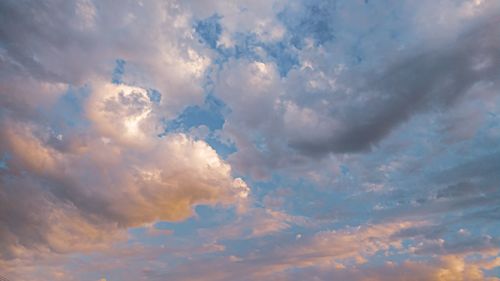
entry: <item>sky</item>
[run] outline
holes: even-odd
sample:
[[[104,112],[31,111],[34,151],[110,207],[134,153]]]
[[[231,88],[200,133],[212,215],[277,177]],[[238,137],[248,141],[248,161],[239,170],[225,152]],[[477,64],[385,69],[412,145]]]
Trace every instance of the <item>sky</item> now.
[[[500,281],[500,0],[165,0],[161,1],[23,0],[0,0],[0,277],[13,281],[254,281]]]

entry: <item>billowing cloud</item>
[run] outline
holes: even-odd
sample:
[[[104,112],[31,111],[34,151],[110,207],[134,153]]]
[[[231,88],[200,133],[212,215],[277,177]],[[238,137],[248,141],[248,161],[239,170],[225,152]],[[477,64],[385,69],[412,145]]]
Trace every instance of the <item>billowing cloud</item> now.
[[[186,14],[172,13],[170,5],[129,3],[118,10],[107,7],[110,3],[99,4],[88,1],[73,2],[23,3],[2,2],[2,105],[1,121],[2,135],[0,145],[3,167],[1,171],[1,232],[0,245],[2,259],[25,258],[54,253],[66,253],[108,247],[109,243],[124,236],[126,228],[160,220],[177,221],[192,216],[194,204],[237,204],[247,196],[248,189],[244,181],[231,177],[231,169],[210,146],[183,134],[169,134],[159,137],[163,130],[161,120],[178,111],[188,103],[198,101],[203,95],[201,81],[203,72],[210,60],[193,38]],[[118,81],[108,82],[117,58],[126,60],[131,70],[123,75],[134,87]],[[53,8],[57,3],[61,8],[56,13]],[[124,32],[114,38],[120,29]]]
[[[90,248],[111,239],[123,228],[141,225],[158,220],[178,221],[192,216],[192,206],[196,204],[236,204],[247,196],[248,190],[243,180],[231,178],[231,167],[220,159],[216,152],[204,142],[194,140],[182,134],[168,135],[161,139],[147,129],[154,116],[144,89],[107,84],[91,92],[87,106],[88,130],[73,132],[77,135],[56,134],[49,128],[36,123],[16,120],[10,116],[5,118],[2,125],[2,155],[8,155],[2,173],[2,258],[17,257],[36,249],[42,252],[68,252]]]

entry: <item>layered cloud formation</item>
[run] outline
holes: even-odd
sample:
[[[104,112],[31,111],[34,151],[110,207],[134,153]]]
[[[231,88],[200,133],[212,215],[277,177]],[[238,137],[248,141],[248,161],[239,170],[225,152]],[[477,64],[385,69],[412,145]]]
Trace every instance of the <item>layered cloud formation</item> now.
[[[13,280],[363,280],[494,281],[500,276],[500,230],[496,223],[500,217],[500,4],[499,0],[381,1],[222,1],[6,1],[0,2],[0,275]]]

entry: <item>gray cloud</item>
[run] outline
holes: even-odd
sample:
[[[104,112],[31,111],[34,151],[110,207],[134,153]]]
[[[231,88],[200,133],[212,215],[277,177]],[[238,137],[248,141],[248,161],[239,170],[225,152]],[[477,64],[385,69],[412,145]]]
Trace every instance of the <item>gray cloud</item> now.
[[[436,47],[422,46],[423,50],[416,50],[417,54],[413,54],[406,58],[396,58],[396,62],[387,67],[381,74],[373,73],[364,74],[365,85],[360,88],[354,88],[355,98],[347,105],[347,109],[343,108],[341,116],[331,115],[342,122],[339,129],[333,129],[329,137],[323,139],[305,138],[295,141],[292,136],[290,142],[292,146],[306,153],[316,155],[330,152],[341,153],[368,150],[389,134],[392,130],[406,121],[417,113],[432,110],[445,110],[467,94],[469,90],[480,83],[496,85],[491,88],[498,87],[500,72],[500,55],[498,51],[500,47],[500,31],[498,17],[493,17],[478,25],[461,35],[454,41],[443,43]],[[352,80],[353,85],[357,82]]]

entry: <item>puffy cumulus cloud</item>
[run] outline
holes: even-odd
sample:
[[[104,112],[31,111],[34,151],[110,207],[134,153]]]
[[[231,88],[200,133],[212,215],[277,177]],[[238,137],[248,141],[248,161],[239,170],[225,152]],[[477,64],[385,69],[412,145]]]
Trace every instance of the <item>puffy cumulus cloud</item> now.
[[[159,120],[152,120],[155,116],[152,111],[155,105],[148,95],[148,91],[142,88],[129,86],[124,84],[116,85],[109,83],[104,83],[101,85],[96,85],[94,94],[89,98],[87,106],[88,110],[87,114],[90,120],[94,121],[97,131],[108,141],[114,140],[126,144],[147,145],[146,141],[151,139],[151,135],[157,135],[161,133],[163,129],[160,125]]]
[[[158,220],[179,221],[192,215],[194,204],[236,205],[241,209],[249,191],[244,181],[231,175],[231,167],[206,143],[181,134],[163,134],[162,119],[171,117],[189,104],[202,100],[204,73],[211,61],[209,53],[194,36],[192,13],[174,2],[126,2],[120,3],[83,1],[20,2],[7,1],[0,3],[0,61],[0,128],[0,162],[0,259],[4,261],[35,258],[49,254],[103,249],[116,239],[124,238],[128,227],[144,225]]]
[[[182,134],[168,135],[161,139],[153,134],[146,134],[139,123],[148,121],[149,110],[145,108],[148,103],[141,96],[144,90],[125,86],[106,85],[93,91],[88,103],[90,126],[88,131],[75,131],[76,136],[64,135],[57,139],[48,128],[34,122],[19,121],[11,117],[5,117],[2,123],[2,141],[0,145],[2,155],[7,155],[5,162],[6,168],[2,170],[1,211],[2,225],[2,259],[27,256],[33,249],[40,253],[49,252],[61,253],[94,248],[110,240],[123,228],[140,225],[157,220],[175,221],[184,219],[192,214],[192,206],[196,204],[233,204],[247,197],[248,189],[242,180],[231,178],[231,167],[223,161],[212,148],[202,141],[195,141]],[[94,104],[93,94],[105,103]],[[137,142],[142,136],[143,142]]]

